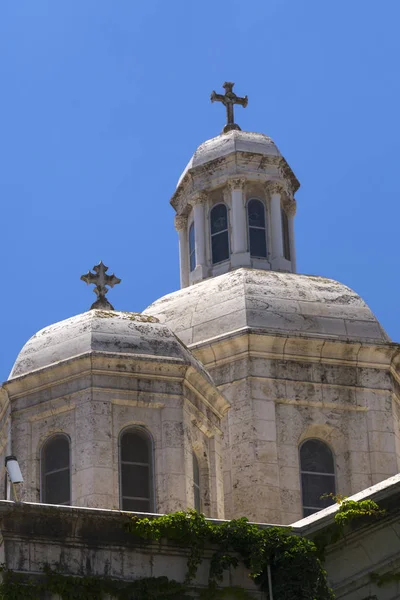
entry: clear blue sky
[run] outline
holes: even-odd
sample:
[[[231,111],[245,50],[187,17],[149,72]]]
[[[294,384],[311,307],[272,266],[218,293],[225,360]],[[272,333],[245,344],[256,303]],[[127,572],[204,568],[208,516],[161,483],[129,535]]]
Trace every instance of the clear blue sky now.
[[[140,312],[155,299],[178,288],[178,249],[169,200],[179,175],[199,143],[218,134],[224,123],[223,106],[209,103],[209,94],[226,80],[235,81],[237,94],[250,96],[247,109],[237,108],[237,119],[242,129],[270,134],[300,180],[296,229],[299,272],[332,277],[349,285],[365,299],[395,341],[400,341],[398,256],[400,132],[399,127],[400,87],[400,2],[396,0],[203,0],[199,3],[188,0],[5,0],[0,7],[0,102],[1,296],[0,325],[1,335],[0,380],[6,378],[21,347],[29,337],[44,326],[87,310],[95,296],[79,277],[101,259],[124,281],[109,294],[117,309]]]

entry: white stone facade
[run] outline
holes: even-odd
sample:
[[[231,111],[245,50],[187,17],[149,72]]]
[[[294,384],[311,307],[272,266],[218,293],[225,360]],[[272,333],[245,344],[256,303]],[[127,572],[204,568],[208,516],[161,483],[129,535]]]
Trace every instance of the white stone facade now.
[[[71,466],[71,505],[120,509],[120,476],[119,441],[121,432],[130,427],[143,427],[151,437],[153,446],[154,511],[163,513],[193,507],[193,452],[198,459],[201,479],[201,508],[207,515],[220,518],[224,516],[221,452],[221,419],[229,405],[216,389],[207,373],[165,325],[159,324],[156,319],[135,314],[93,310],[41,331],[26,344],[15,365],[10,380],[3,386],[4,410],[9,410],[9,422],[12,452],[17,455],[25,480],[21,496],[24,501],[41,501],[41,448],[53,434],[64,433],[70,440]]]
[[[216,276],[241,266],[290,272],[296,272],[295,244],[293,223],[296,206],[293,195],[299,186],[297,179],[271,139],[262,134],[237,131],[231,131],[206,142],[198,148],[181,177],[171,203],[177,212],[176,223],[179,232],[181,288],[212,276]],[[229,256],[217,263],[213,262],[211,245],[210,216],[212,208],[219,204],[225,204],[228,214]],[[264,257],[252,255],[250,250],[248,204],[251,199],[260,200],[265,210],[267,251]],[[191,272],[187,258],[189,251],[189,229],[193,222],[195,229],[196,265]],[[287,219],[288,250],[285,251],[282,210]]]

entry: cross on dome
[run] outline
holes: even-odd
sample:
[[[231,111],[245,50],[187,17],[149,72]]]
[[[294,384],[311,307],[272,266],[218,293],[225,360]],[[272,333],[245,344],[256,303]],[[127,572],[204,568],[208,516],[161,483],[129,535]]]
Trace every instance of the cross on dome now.
[[[223,133],[233,130],[242,130],[234,121],[234,105],[237,104],[246,107],[248,103],[248,99],[247,95],[244,97],[238,97],[233,91],[233,86],[236,85],[232,82],[226,82],[222,85],[225,90],[225,94],[217,94],[214,90],[211,94],[210,98],[212,103],[213,102],[217,101],[222,103],[226,108],[227,116],[227,123],[223,129]]]
[[[111,275],[107,274],[108,267],[100,260],[99,264],[93,267],[94,273],[90,271],[86,274],[82,275],[80,279],[88,284],[95,284],[94,292],[97,294],[97,300],[91,305],[91,309],[97,309],[114,310],[114,307],[109,302],[105,296],[109,291],[107,287],[113,287],[121,282],[121,280],[113,274]]]

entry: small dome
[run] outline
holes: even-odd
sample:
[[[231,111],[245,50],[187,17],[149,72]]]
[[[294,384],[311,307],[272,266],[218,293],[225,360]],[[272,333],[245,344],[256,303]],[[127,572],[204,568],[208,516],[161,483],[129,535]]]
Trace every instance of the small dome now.
[[[234,130],[227,133],[223,133],[218,136],[204,142],[198,147],[182,174],[178,182],[177,187],[179,186],[188,172],[192,169],[198,167],[235,152],[245,152],[262,155],[280,157],[282,156],[272,139],[266,135],[259,133],[247,132],[238,130]]]
[[[87,353],[95,352],[138,356],[142,358],[148,357],[162,358],[166,360],[179,361],[195,367],[205,373],[188,349],[183,345],[167,326],[160,323],[157,318],[137,313],[131,313],[101,310],[91,310],[87,312],[49,326],[35,334],[24,346],[19,354],[9,377],[11,379]]]
[[[326,278],[288,273],[242,268],[203,281],[161,298],[147,308],[143,313],[155,316],[165,323],[187,344],[198,343],[245,328],[263,332],[281,334],[376,343],[384,343],[390,340],[378,321],[364,301],[351,289],[340,283]]]

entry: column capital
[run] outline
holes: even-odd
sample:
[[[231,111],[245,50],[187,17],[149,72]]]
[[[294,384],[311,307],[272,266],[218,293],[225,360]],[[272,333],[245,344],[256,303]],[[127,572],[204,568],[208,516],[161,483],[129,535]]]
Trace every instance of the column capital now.
[[[201,192],[196,192],[192,194],[189,200],[189,204],[192,206],[196,204],[200,204],[204,203],[208,200],[208,196],[207,192],[203,191],[199,191]]]
[[[271,195],[274,194],[281,194],[281,195],[286,191],[284,185],[279,181],[270,180],[265,183],[265,188],[267,192]]]
[[[295,200],[294,199],[290,201],[284,203],[284,209],[288,217],[289,216],[294,217],[296,213],[297,208],[297,204]]]
[[[174,221],[175,227],[178,232],[184,230],[187,226],[187,220],[188,222],[187,216],[180,215],[176,215],[174,219]]]
[[[228,187],[231,191],[235,189],[243,190],[245,186],[247,180],[243,177],[234,177],[236,178],[229,179],[227,183]]]

